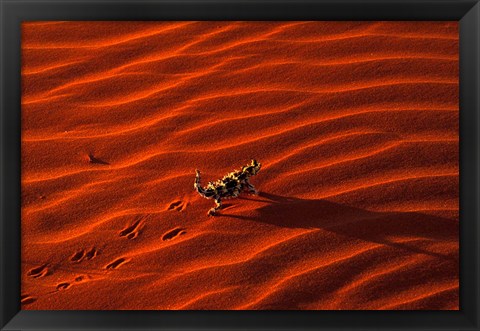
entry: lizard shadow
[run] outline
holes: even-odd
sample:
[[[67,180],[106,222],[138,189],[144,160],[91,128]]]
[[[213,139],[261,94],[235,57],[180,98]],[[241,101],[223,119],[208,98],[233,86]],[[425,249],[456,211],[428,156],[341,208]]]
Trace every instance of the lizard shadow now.
[[[260,192],[257,198],[240,197],[244,200],[253,200],[265,204],[255,210],[255,216],[247,216],[221,213],[221,216],[247,220],[274,225],[274,227],[320,229],[338,234],[343,236],[384,245],[427,255],[458,261],[458,255],[446,255],[412,246],[407,242],[399,243],[390,238],[408,238],[438,242],[459,242],[459,224],[457,220],[430,215],[417,212],[377,212],[332,202],[322,199],[305,199],[281,196],[268,193]]]

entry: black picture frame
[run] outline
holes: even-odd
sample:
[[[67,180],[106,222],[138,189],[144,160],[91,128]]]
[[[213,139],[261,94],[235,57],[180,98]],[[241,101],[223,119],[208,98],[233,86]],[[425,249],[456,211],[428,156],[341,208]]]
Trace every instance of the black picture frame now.
[[[0,156],[1,198],[0,326],[2,330],[44,330],[73,329],[98,330],[102,329],[147,330],[237,330],[370,329],[480,330],[479,296],[479,160],[480,30],[480,5],[477,0],[336,0],[323,1],[319,0],[196,0],[132,0],[108,1],[78,0],[69,1],[43,0],[0,0],[1,22],[1,152]],[[460,266],[460,311],[24,311],[20,310],[20,42],[20,23],[28,20],[455,20],[460,22]]]

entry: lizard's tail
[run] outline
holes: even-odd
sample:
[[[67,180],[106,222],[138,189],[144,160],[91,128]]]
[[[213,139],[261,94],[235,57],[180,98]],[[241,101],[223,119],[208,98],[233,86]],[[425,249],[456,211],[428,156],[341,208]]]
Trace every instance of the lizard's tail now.
[[[205,191],[203,187],[200,184],[201,177],[200,176],[200,172],[197,168],[196,172],[196,176],[195,180],[194,185],[195,190],[203,197],[205,197]]]

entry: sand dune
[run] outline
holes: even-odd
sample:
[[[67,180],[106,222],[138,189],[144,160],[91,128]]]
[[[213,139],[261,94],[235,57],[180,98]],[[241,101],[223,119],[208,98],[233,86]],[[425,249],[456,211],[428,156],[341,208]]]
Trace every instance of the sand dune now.
[[[26,22],[22,26],[22,309],[176,309],[437,310],[459,310],[458,189],[458,26],[456,22]],[[249,162],[252,157],[262,162],[262,171],[251,181],[261,193],[224,201],[224,207],[215,218],[205,214],[214,202],[202,198],[192,189],[196,169],[201,169],[203,185]]]

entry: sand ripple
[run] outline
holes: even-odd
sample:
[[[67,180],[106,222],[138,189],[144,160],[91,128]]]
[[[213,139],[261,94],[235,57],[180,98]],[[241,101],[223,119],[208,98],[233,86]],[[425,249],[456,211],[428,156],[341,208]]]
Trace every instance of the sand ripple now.
[[[22,309],[394,309],[459,309],[458,208],[458,24],[453,22],[29,22],[22,27]],[[227,201],[219,216],[210,219],[205,212],[214,205],[193,192],[194,169],[201,169],[206,184],[255,157],[265,166],[253,181],[261,194]]]

